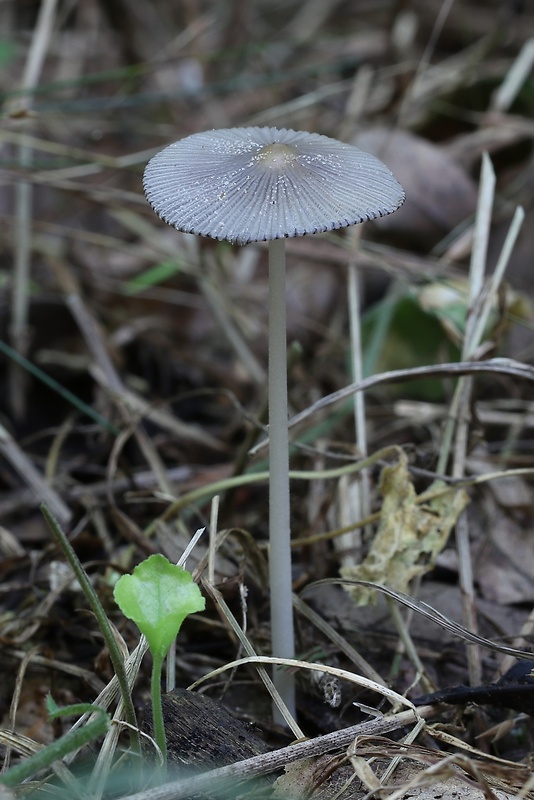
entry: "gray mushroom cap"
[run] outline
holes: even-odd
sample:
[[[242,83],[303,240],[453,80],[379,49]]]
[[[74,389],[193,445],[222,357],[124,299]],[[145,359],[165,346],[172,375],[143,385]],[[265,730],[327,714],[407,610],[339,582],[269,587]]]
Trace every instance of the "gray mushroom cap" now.
[[[402,188],[384,164],[374,156],[349,145],[319,134],[266,127],[251,127],[214,130],[191,135],[168,146],[150,160],[144,172],[143,185],[148,202],[163,220],[181,231],[198,234],[243,245],[252,242],[299,236],[337,229],[390,214],[403,204],[405,196]]]

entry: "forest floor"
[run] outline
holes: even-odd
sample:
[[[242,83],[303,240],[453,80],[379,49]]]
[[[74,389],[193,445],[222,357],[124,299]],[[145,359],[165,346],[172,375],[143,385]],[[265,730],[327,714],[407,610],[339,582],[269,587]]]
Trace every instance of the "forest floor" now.
[[[534,502],[534,201],[534,11],[528,4],[506,0],[381,2],[233,0],[171,3],[167,0],[86,0],[82,3],[27,0],[0,5],[0,60],[2,183],[0,191],[0,576],[0,741],[7,768],[67,734],[73,719],[48,717],[47,694],[60,706],[94,702],[114,675],[99,625],[39,507],[44,502],[70,541],[124,649],[134,651],[140,635],[112,598],[116,580],[154,552],[178,562],[196,531],[205,529],[185,562],[206,597],[206,611],[186,619],[176,642],[175,685],[186,688],[219,669],[197,689],[230,710],[273,750],[287,745],[301,733],[310,740],[364,724],[347,764],[355,777],[343,796],[504,796],[531,796],[530,767],[533,754]],[[408,197],[402,209],[376,222],[287,241],[291,502],[298,723],[291,732],[272,722],[269,691],[254,663],[223,669],[240,657],[270,655],[266,404],[268,271],[266,244],[234,245],[178,232],[158,219],[143,196],[142,173],[149,158],[169,143],[201,130],[249,126],[315,131],[378,155],[401,183]],[[128,796],[145,785],[98,785],[71,778],[104,752],[99,738],[76,761],[55,762],[57,785],[42,768],[17,793],[87,798]],[[297,768],[278,789],[282,796],[336,795],[327,777],[337,764],[331,757]],[[139,720],[150,697],[150,656],[140,666],[132,695]],[[428,704],[427,694],[463,686],[440,697],[450,704]],[[411,703],[424,702],[419,726]],[[116,709],[107,693],[100,704]],[[117,746],[129,746],[123,730]]]

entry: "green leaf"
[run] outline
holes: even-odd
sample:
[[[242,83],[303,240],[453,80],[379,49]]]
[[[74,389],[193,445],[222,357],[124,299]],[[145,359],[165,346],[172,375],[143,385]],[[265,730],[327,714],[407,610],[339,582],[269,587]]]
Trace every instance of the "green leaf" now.
[[[46,709],[49,715],[56,714],[60,708],[49,691],[45,699],[45,703]]]
[[[114,598],[125,615],[134,621],[147,640],[153,656],[163,659],[177,634],[185,617],[205,608],[205,601],[189,573],[181,567],[171,564],[163,555],[155,554],[139,564],[130,575],[121,576],[114,589]]]
[[[420,366],[445,360],[457,360],[459,355],[458,350],[449,339],[440,320],[436,315],[422,307],[419,297],[410,290],[400,295],[382,301],[366,313],[362,331],[365,353],[374,345],[376,331],[380,332],[380,344],[373,367],[374,372],[385,372],[391,370]],[[441,402],[444,396],[443,381],[432,378],[426,378],[387,387],[388,395],[421,399],[431,402]],[[381,324],[385,316],[385,325]]]

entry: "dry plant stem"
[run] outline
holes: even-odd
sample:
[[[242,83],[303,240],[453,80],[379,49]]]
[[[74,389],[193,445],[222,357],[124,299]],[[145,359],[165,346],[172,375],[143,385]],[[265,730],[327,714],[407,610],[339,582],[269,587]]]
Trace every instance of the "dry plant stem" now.
[[[483,335],[491,312],[493,308],[509,261],[518,236],[525,217],[525,213],[523,207],[517,207],[496,265],[494,270],[487,282],[487,290],[481,294],[481,308],[473,327],[472,335],[473,349],[477,347],[483,339]]]
[[[437,708],[433,706],[422,706],[417,711],[417,715],[411,710],[401,712],[392,716],[375,719],[309,740],[290,745],[281,749],[226,766],[187,780],[175,782],[153,789],[127,796],[122,800],[179,800],[202,793],[215,786],[219,790],[245,779],[249,779],[274,772],[283,768],[287,765],[303,759],[319,756],[329,752],[347,747],[357,737],[382,735],[416,723],[417,717],[425,719],[430,718],[438,713]]]
[[[210,513],[209,538],[209,549],[208,572],[208,580],[211,585],[215,585],[215,572],[216,546],[218,522],[218,516],[220,501],[220,496],[216,494],[212,501]]]
[[[477,316],[481,311],[481,297],[483,288],[494,195],[495,175],[488,155],[484,154],[482,164],[480,186],[471,262],[470,266],[469,303],[462,352],[463,360],[469,360],[479,343],[475,338],[477,327]],[[465,512],[456,523],[456,537],[459,565],[459,575],[462,598],[463,617],[466,628],[476,634],[478,630],[474,583],[469,537],[469,525]],[[467,453],[473,383],[473,377],[464,377],[459,380],[454,397],[458,399],[452,470],[452,478],[462,478],[465,473],[465,461]],[[467,653],[469,680],[472,685],[479,685],[482,679],[482,668],[479,648],[469,646]]]
[[[474,339],[475,329],[479,329],[475,313],[477,301],[482,291],[487,251],[487,244],[490,226],[494,192],[495,176],[488,156],[484,153],[481,175],[481,181],[473,241],[473,249],[470,267],[469,300],[462,354],[463,361],[467,361],[473,354],[479,342]],[[469,410],[468,398],[465,394],[466,379],[462,378],[457,385],[451,405],[451,411],[443,435],[439,458],[436,469],[438,473],[445,474],[451,450],[453,436],[456,428],[456,435],[466,436],[466,429],[458,435],[458,428],[462,425],[466,426],[466,422],[460,424],[462,410]]]
[[[294,607],[297,612],[306,618],[331,641],[335,644],[337,648],[347,656],[361,673],[366,677],[375,682],[385,686],[386,682],[374,669],[333,627],[298,596],[294,594],[293,599]]]
[[[215,318],[223,334],[238,356],[239,362],[243,364],[256,384],[263,385],[265,378],[264,371],[241,334],[237,326],[231,318],[225,306],[225,300],[221,300],[221,289],[213,284],[208,278],[201,276],[199,280],[199,285],[208,306]]]
[[[486,268],[488,243],[490,231],[496,177],[488,155],[484,152],[482,161],[480,185],[474,234],[469,280],[469,304],[462,353],[463,361],[474,353],[474,348],[478,343],[473,340],[473,333],[476,322],[475,308],[483,287]]]
[[[101,800],[105,792],[106,787],[118,744],[121,732],[124,727],[122,724],[124,717],[124,705],[120,697],[113,715],[112,723],[99,750],[91,775],[91,779],[89,793],[91,800]]]
[[[409,626],[407,621],[403,618],[397,604],[388,596],[387,601],[392,620],[399,635],[399,640],[400,647],[396,653],[405,652],[414,666],[419,677],[423,682],[424,690],[428,692],[432,691],[433,687],[425,676],[425,670],[409,631]],[[395,664],[398,662],[396,658]]]
[[[15,687],[11,701],[9,715],[9,727],[12,731],[16,731],[16,718],[26,671],[32,656],[38,648],[34,648],[28,652],[22,660],[18,670],[15,683]],[[11,758],[11,747],[7,746],[5,750],[2,771],[4,773],[9,766]]]
[[[40,502],[45,502],[52,510],[56,517],[60,520],[61,524],[68,524],[72,517],[71,511],[61,498],[43,478],[31,461],[5,428],[0,425],[0,453],[11,465],[31,489]]]
[[[522,650],[495,642],[478,635],[472,633],[461,625],[445,616],[431,606],[422,601],[417,600],[409,596],[385,586],[366,581],[362,581],[355,579],[339,578],[335,579],[324,579],[308,585],[304,591],[311,590],[318,586],[330,584],[366,586],[392,598],[418,613],[464,640],[503,654],[511,656],[517,659],[525,659],[534,662],[534,653],[527,650]]]
[[[29,335],[28,328],[29,286],[31,247],[31,231],[33,188],[30,182],[22,180],[16,184],[15,205],[15,265],[13,283],[11,318],[11,338],[14,349],[24,356],[27,351]],[[30,93],[37,85],[52,32],[55,15],[57,0],[44,0],[41,4],[36,26],[29,53],[22,82],[22,89],[26,91],[16,109],[22,115],[30,109],[31,104]],[[11,364],[9,388],[9,399],[12,410],[16,417],[23,416],[25,407],[24,375],[18,366]],[[20,139],[18,162],[23,171],[30,172],[33,158],[33,150],[24,134]]]
[[[102,372],[115,399],[121,398],[125,393],[125,388],[121,379],[116,370],[110,357],[102,334],[94,318],[87,308],[79,291],[75,281],[62,264],[54,263],[56,276],[66,295],[66,303],[70,310],[98,367]],[[134,433],[136,440],[148,463],[158,477],[160,488],[164,491],[171,492],[171,486],[168,480],[165,469],[152,442],[146,434],[140,423],[135,426]],[[119,404],[119,408],[128,423],[132,423],[132,416],[125,404]]]
[[[276,239],[269,242],[269,426],[270,444],[269,467],[269,554],[272,654],[276,657],[292,659],[295,653],[292,596],[291,548],[290,541],[290,503],[287,379],[286,299],[285,294],[285,239]],[[274,683],[290,712],[295,716],[295,677],[287,671],[275,668],[273,672]],[[277,708],[273,706],[273,717],[279,724],[285,724]]]
[[[485,374],[504,374],[523,379],[534,381],[534,368],[516,360],[508,358],[493,358],[486,361],[460,362],[445,363],[385,372],[366,378],[359,383],[354,383],[323,397],[292,418],[289,424],[290,429],[320,411],[339,401],[343,400],[353,394],[384,383],[404,381],[424,377],[460,377],[464,375]],[[253,454],[259,453],[267,442],[262,442],[253,449]]]

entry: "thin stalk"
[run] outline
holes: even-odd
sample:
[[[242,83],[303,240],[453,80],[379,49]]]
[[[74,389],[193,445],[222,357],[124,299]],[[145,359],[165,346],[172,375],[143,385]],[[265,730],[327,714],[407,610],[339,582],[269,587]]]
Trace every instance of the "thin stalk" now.
[[[162,782],[164,781],[167,762],[167,749],[162,707],[161,684],[161,678],[163,662],[163,657],[153,653],[153,661],[151,677],[151,696],[153,720],[153,726],[154,738],[162,754],[162,761],[161,774]]]
[[[271,635],[273,656],[279,658],[295,658],[293,614],[290,532],[289,446],[288,435],[287,360],[285,278],[285,240],[269,241],[269,351],[268,382],[270,454],[269,459],[269,540],[270,544],[269,563],[271,603]],[[294,676],[286,670],[274,667],[273,682],[290,712],[295,714],[295,685]],[[277,708],[273,707],[273,716],[276,722],[285,724]]]
[[[352,382],[360,382],[363,378],[363,363],[361,329],[361,304],[360,279],[357,263],[357,254],[361,238],[362,226],[352,228],[350,243],[350,255],[348,267],[348,299],[351,352]],[[368,454],[366,422],[365,393],[361,391],[353,396],[356,444],[359,456],[365,458]],[[369,516],[371,509],[370,499],[371,489],[370,474],[368,470],[361,470],[358,487],[356,518],[365,518]],[[348,550],[341,560],[344,565],[352,565],[359,562],[361,554],[362,540],[362,531],[354,531],[346,536],[346,540],[343,544]]]

